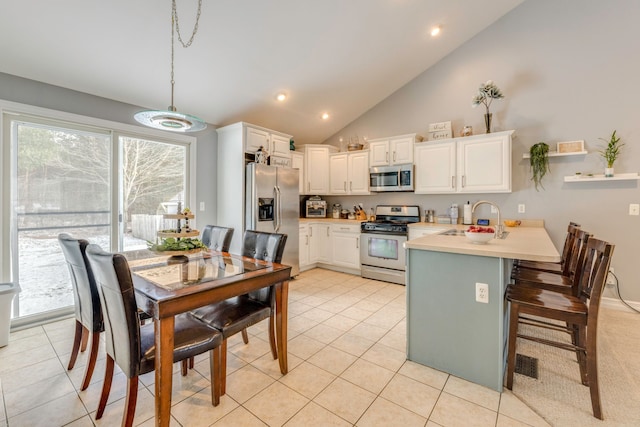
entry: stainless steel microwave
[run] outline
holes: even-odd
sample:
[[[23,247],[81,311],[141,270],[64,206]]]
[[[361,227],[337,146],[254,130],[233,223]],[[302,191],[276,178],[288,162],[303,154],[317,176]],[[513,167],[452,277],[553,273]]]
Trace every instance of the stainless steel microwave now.
[[[370,167],[370,191],[378,192],[401,191],[414,191],[414,168],[413,164],[404,164],[400,165],[375,167]]]

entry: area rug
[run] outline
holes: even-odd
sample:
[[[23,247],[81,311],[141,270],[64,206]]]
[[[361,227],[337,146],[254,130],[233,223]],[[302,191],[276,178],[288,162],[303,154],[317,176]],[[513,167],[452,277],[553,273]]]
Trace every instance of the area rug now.
[[[523,375],[515,374],[514,378],[513,393],[550,424],[557,427],[572,426],[622,426],[636,427],[640,426],[640,314],[609,309],[601,308],[599,321],[598,352],[598,365],[601,401],[604,417],[604,421],[593,418],[589,389],[581,384],[578,364],[574,353],[522,339],[517,340],[517,353],[538,359],[538,380]],[[556,338],[567,335],[538,328],[534,328],[536,335]],[[526,332],[531,333],[531,327],[521,326]]]

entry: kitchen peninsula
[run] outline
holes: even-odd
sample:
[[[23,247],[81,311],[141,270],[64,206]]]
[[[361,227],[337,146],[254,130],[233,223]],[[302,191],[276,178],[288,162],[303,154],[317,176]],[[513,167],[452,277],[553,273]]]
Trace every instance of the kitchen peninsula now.
[[[463,235],[428,234],[406,242],[407,254],[407,359],[446,372],[501,392],[506,358],[506,345],[508,329],[507,304],[504,297],[514,259],[553,262],[560,262],[560,255],[543,227],[515,227],[506,229],[508,235],[503,239],[494,239],[486,244],[473,244]],[[477,302],[477,287],[488,289],[487,302]],[[468,226],[433,224],[433,229],[451,229],[464,230]],[[409,226],[427,229],[432,226],[422,223]]]

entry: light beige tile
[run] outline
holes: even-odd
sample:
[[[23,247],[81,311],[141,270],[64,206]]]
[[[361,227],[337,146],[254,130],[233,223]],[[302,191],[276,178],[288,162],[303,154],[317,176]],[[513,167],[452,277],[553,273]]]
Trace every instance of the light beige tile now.
[[[378,397],[359,420],[356,425],[360,427],[395,426],[412,427],[424,426],[427,419],[387,400],[383,398]]]
[[[365,353],[374,343],[374,341],[362,337],[354,334],[349,331],[334,341],[330,345],[358,357]]]
[[[464,399],[482,406],[493,411],[498,411],[500,400],[500,393],[490,389],[454,376],[450,375],[444,388],[444,391],[448,393]]]
[[[402,375],[395,375],[380,395],[388,400],[428,419],[441,393],[441,391],[430,386],[414,380]]]
[[[437,402],[429,419],[444,426],[458,427],[494,427],[497,420],[497,413],[481,406],[449,394],[443,392]]]
[[[14,338],[14,334],[10,335],[8,346],[0,347],[0,363],[7,357],[19,353],[44,346],[50,345],[50,341],[44,332],[40,329],[41,333],[37,333],[32,335],[28,335],[21,339]]]
[[[87,389],[78,393],[79,397],[83,402],[86,408],[90,411],[96,411],[97,409],[102,391],[103,383],[103,377],[99,381],[91,383]],[[126,396],[127,386],[127,378],[125,374],[121,372],[113,375],[111,387],[107,403],[108,404],[112,403],[124,398]],[[139,381],[139,390],[144,387]]]
[[[248,344],[242,344],[234,346],[232,349],[228,349],[228,351],[232,352],[235,356],[247,362],[251,362],[259,358],[268,352],[271,352],[270,346],[268,342],[261,340],[254,336],[249,342]]]
[[[528,427],[531,425],[516,420],[514,419],[501,414],[498,414],[497,423],[496,422],[496,427]]]
[[[402,352],[406,354],[407,349],[406,342],[406,332],[399,333],[392,330],[389,332],[379,340],[379,343],[394,349]]]
[[[308,305],[315,307],[317,307],[326,302],[327,300],[326,298],[322,298],[318,297],[314,294],[313,294],[299,300],[301,302]],[[319,293],[320,289],[318,289]]]
[[[195,394],[204,389],[210,394],[211,392],[209,379],[204,377],[198,372],[194,370],[188,370],[187,376],[182,376],[180,371],[174,372],[172,378],[172,391],[171,400],[172,404],[179,402]],[[155,386],[150,386],[149,390],[155,397]]]
[[[313,308],[299,315],[305,317],[314,321],[318,323],[322,322],[328,319],[334,315],[334,313],[318,308]]]
[[[263,427],[268,426],[244,408],[240,406],[222,418],[210,426],[212,427]],[[183,424],[186,426],[190,424]]]
[[[43,326],[35,326],[35,327],[24,329],[19,331],[11,332],[9,336],[9,345],[21,339],[33,337],[37,335],[44,335],[45,333]]]
[[[222,395],[218,406],[214,407],[211,402],[211,395],[209,389],[205,389],[178,403],[172,406],[171,411],[172,415],[181,425],[193,427],[208,426],[221,419],[233,411],[239,406],[237,402],[227,395]]]
[[[307,398],[312,399],[332,382],[336,376],[308,362],[304,362],[294,369],[290,370],[288,374],[280,379],[279,381]]]
[[[337,314],[323,322],[323,324],[339,329],[344,332],[348,331],[360,322],[357,320],[346,317],[339,314]]]
[[[155,417],[151,417],[145,421],[140,424],[137,424],[136,427],[155,427]],[[172,416],[170,416],[170,421],[169,419],[170,425],[169,423],[170,427],[182,427],[182,425]]]
[[[9,426],[49,427],[54,426],[61,426],[78,419],[86,415],[87,411],[75,392],[73,392],[56,398],[45,403],[13,417],[9,417],[8,422]]]
[[[304,360],[308,359],[310,357],[325,347],[325,344],[308,337],[304,335],[299,335],[294,338],[288,342],[288,352],[297,356]]]
[[[366,338],[372,341],[377,341],[383,337],[388,331],[388,329],[382,328],[363,322],[362,322],[352,328],[349,332],[356,335]]]
[[[310,400],[280,382],[275,382],[243,405],[249,411],[270,426],[281,426],[308,403]]]
[[[65,373],[51,377],[12,392],[5,392],[4,395],[7,416],[10,418],[26,411],[30,410],[71,393],[79,400],[75,393],[75,389]]]
[[[392,371],[397,372],[406,360],[406,353],[403,351],[399,351],[381,344],[380,343],[376,343],[366,352],[360,357],[363,359],[369,361]]]
[[[65,373],[66,369],[61,364],[58,358],[52,358],[34,364],[26,368],[7,371],[1,375],[2,379],[2,386],[5,393],[12,392],[48,378]]]
[[[2,363],[0,363],[0,375],[4,375],[5,372],[14,371],[24,368],[43,361],[57,357],[56,353],[50,345],[44,345],[46,346],[37,347],[30,350],[8,355],[8,356],[2,359]]]
[[[299,301],[296,301],[289,304],[288,309],[289,316],[290,318],[296,315],[298,315],[307,311],[313,308],[313,306],[306,304],[303,303]]]
[[[312,426],[333,427],[347,427],[352,426],[352,424],[334,414],[313,402],[310,402],[284,425],[287,427],[308,427]]]
[[[346,370],[342,373],[340,377],[357,385],[373,393],[378,394],[386,386],[393,376],[394,372],[362,359],[359,359]]]
[[[146,421],[155,416],[155,400],[147,388],[141,387],[138,391],[137,401],[133,425],[137,425]],[[120,399],[106,406],[101,420],[95,420],[95,407],[90,414],[97,427],[116,427],[121,426],[123,413],[125,408],[125,399]]]
[[[347,297],[343,295],[339,298],[330,300],[320,305],[318,308],[336,314],[340,313],[351,306],[359,301],[359,298]]]
[[[354,362],[357,360],[357,357],[331,346],[326,346],[307,360],[309,362],[335,375],[340,375],[345,370]]]
[[[355,423],[371,404],[375,399],[376,395],[340,378],[337,379],[318,395],[314,400],[314,402],[351,423]]]
[[[261,372],[251,365],[248,365],[227,376],[226,385],[226,394],[238,402],[243,403],[273,383],[275,380],[269,376]]]
[[[375,312],[383,307],[389,300],[385,298],[383,301],[375,301],[371,299],[371,296],[364,299],[353,305],[355,308],[371,312]]]
[[[449,375],[448,374],[420,364],[410,361],[406,361],[400,369],[398,373],[433,387],[439,390],[443,389]]]
[[[289,331],[295,331],[301,333],[317,325],[320,322],[301,316],[297,316],[289,319],[288,324]]]
[[[258,359],[252,362],[251,365],[259,370],[275,379],[279,379],[283,376],[280,371],[279,361],[277,359],[273,359],[271,352],[269,352]],[[290,352],[288,352],[287,360],[289,372],[303,362],[303,360]]]
[[[65,423],[65,427],[93,427],[94,425],[93,421],[89,415],[86,415],[70,423],[66,424]]]
[[[329,344],[340,336],[345,332],[335,328],[322,323],[304,332],[304,335],[310,338],[325,344]]]
[[[525,404],[510,391],[505,389],[501,395],[499,409],[499,413],[505,415],[510,418],[520,421],[528,425],[536,427],[548,427],[549,425],[546,421]]]
[[[362,321],[366,319],[372,315],[373,314],[369,311],[363,310],[352,306],[342,311],[341,314],[346,317],[348,317],[355,320]]]

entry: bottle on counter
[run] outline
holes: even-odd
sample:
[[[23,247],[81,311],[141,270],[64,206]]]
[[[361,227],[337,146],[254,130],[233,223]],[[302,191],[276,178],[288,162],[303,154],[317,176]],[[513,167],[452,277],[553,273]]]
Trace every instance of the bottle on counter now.
[[[453,203],[450,209],[451,224],[457,224],[459,215],[458,204]]]
[[[463,224],[467,225],[471,225],[473,224],[472,215],[472,208],[469,201],[464,205],[463,210]]]

